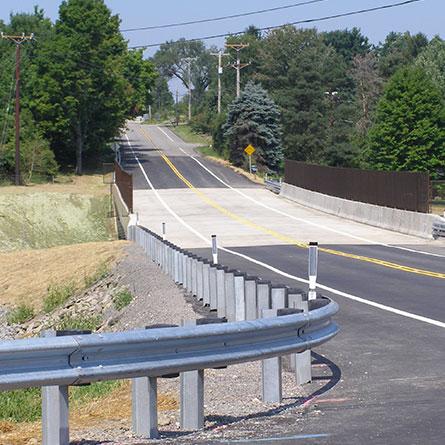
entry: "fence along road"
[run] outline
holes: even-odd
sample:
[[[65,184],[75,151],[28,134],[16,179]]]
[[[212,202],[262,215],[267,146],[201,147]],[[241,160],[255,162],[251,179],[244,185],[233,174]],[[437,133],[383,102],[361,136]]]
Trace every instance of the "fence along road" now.
[[[138,126],[131,125],[127,136],[133,150],[125,148],[124,159],[126,168],[133,172],[135,180],[135,209],[143,226],[160,233],[162,221],[166,223],[168,239],[178,245],[210,258],[210,234],[217,234],[219,244],[250,259],[221,252],[221,262],[254,275],[295,286],[295,279],[305,280],[307,273],[307,250],[269,235],[239,221],[210,205],[186,185],[154,148],[159,148],[184,178],[211,200],[236,215],[282,235],[302,242],[319,241],[321,247],[372,258],[439,274],[444,272],[444,243],[423,240],[339,219],[285,201],[237,176],[231,171],[197,156],[192,147],[182,142],[166,128],[144,126],[148,139]],[[334,298],[340,305],[339,323],[343,333],[326,347],[330,359],[340,366],[346,385],[334,387],[335,399],[349,399],[331,413],[333,426],[349,406],[356,405],[352,418],[357,415],[357,425],[364,425],[367,434],[396,420],[400,430],[393,428],[395,443],[403,437],[412,438],[425,432],[421,428],[409,437],[403,427],[422,418],[418,411],[434,406],[435,412],[444,414],[444,405],[437,397],[443,390],[431,382],[444,382],[444,310],[442,302],[444,297],[444,279],[405,271],[320,251],[319,282],[336,291]],[[401,406],[395,419],[385,410],[370,410],[363,419],[362,404],[375,405],[377,398],[387,407]],[[430,425],[429,435],[443,433],[443,427],[425,414],[425,425]],[[284,214],[280,215],[249,200],[243,194]],[[234,189],[224,185],[199,164],[196,160]],[[349,432],[357,433],[353,423],[349,422]],[[272,265],[274,270],[264,267],[260,263]],[[134,159],[136,155],[145,174]],[[414,363],[410,357],[422,357]],[[314,432],[320,432],[314,424]],[[426,383],[419,389],[421,381]],[[154,189],[150,188],[147,177]],[[159,201],[158,196],[169,210]]]

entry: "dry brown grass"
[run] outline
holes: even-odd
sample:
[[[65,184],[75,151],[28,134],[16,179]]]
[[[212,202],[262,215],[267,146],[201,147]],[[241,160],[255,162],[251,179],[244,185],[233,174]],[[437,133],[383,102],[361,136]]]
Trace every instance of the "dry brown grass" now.
[[[82,407],[73,410],[70,414],[70,429],[74,430],[78,429],[83,430],[93,427],[99,427],[105,421],[118,421],[130,424],[132,415],[131,390],[130,381],[123,381],[121,386],[107,396],[98,400],[93,401]],[[0,421],[0,445],[27,445],[41,443],[41,422],[18,424],[5,421]],[[178,409],[179,405],[177,399],[168,394],[159,394],[158,399],[158,410],[162,411]]]
[[[86,194],[103,195],[109,193],[109,185],[104,184],[103,175],[99,174],[92,174],[94,175],[72,176],[62,176],[60,183],[32,184],[25,186],[16,186],[0,187],[0,194],[8,195],[15,194],[20,194],[42,192],[52,192],[78,194]]]
[[[264,184],[264,180],[256,175],[257,174],[251,174],[241,168],[234,166],[228,161],[218,158],[211,156],[206,156],[206,158],[225,166],[230,168],[236,172],[237,173],[242,175],[246,177],[252,181],[260,184]]]
[[[37,310],[41,310],[43,299],[47,292],[50,285],[65,285],[72,284],[78,288],[83,288],[85,284],[85,278],[94,275],[104,263],[109,269],[114,266],[124,255],[123,247],[129,243],[126,241],[116,241],[112,242],[96,242],[38,250],[28,250],[0,253],[0,268],[2,272],[0,278],[0,304],[12,307],[24,303],[31,305]]]

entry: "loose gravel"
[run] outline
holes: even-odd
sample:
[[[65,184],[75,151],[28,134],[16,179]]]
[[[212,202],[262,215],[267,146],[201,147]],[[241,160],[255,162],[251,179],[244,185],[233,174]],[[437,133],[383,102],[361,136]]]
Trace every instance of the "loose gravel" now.
[[[261,398],[261,362],[252,362],[231,366],[225,369],[210,369],[205,371],[205,427],[198,431],[182,431],[179,427],[179,410],[163,411],[159,413],[159,439],[149,439],[132,433],[131,418],[125,418],[103,421],[98,425],[84,429],[70,429],[71,445],[149,444],[161,442],[167,444],[200,443],[224,443],[259,439],[266,440],[281,436],[285,425],[292,425],[294,429],[311,408],[307,402],[309,388],[295,386],[294,374],[288,369],[286,359],[283,359],[283,400],[282,404],[272,403],[262,403]],[[127,288],[134,296],[132,302],[120,311],[108,315],[109,322],[101,329],[108,331],[118,331],[144,328],[149,324],[164,323],[181,324],[181,320],[198,318],[202,316],[215,316],[215,314],[197,304],[194,298],[188,295],[153,263],[139,246],[129,245],[124,248],[127,255],[113,270],[111,274],[118,283],[120,288]],[[179,378],[158,379],[158,394],[168,394],[179,400]],[[5,332],[9,329],[1,322],[0,332]]]

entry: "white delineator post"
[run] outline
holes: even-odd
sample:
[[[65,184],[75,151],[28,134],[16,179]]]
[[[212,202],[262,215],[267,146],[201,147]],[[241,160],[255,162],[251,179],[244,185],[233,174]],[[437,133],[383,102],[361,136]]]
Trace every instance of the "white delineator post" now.
[[[218,264],[218,251],[217,246],[216,235],[212,235],[212,252],[213,264]]]
[[[316,299],[316,282],[317,278],[318,260],[318,242],[309,242],[309,265],[308,269],[309,281],[309,285],[308,300]]]
[[[162,223],[162,238],[165,242],[166,238],[166,223]]]

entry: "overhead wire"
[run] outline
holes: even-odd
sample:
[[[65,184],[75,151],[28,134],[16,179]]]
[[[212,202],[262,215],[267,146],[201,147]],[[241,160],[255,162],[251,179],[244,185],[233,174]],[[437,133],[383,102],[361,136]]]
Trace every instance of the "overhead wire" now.
[[[403,6],[414,3],[419,2],[424,0],[406,0],[398,3],[386,5],[354,11],[331,15],[323,17],[309,19],[305,19],[280,25],[258,28],[259,31],[265,31],[282,28],[289,25],[295,25],[312,23],[345,17],[387,9]],[[218,34],[202,37],[182,40],[185,42],[190,42],[202,40],[208,40],[218,38],[240,35],[245,33],[245,31],[240,31],[236,32]],[[176,43],[174,42],[167,42],[150,44],[140,45],[129,47],[129,49],[146,48],[158,47],[164,44]]]
[[[323,2],[329,0],[309,0],[302,2],[298,3],[284,6],[265,9],[261,10],[242,13],[219,17],[204,19],[190,21],[170,24],[160,25],[156,25],[144,27],[124,29],[120,32],[129,32],[146,30],[150,30],[170,28],[196,24],[206,23],[236,18],[260,14],[302,6],[315,3]]]

